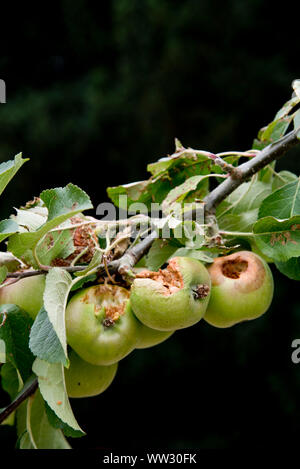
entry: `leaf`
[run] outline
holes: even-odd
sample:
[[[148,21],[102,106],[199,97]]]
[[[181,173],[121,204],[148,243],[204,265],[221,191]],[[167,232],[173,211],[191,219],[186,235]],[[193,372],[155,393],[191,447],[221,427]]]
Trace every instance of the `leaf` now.
[[[8,272],[14,272],[20,269],[21,267],[21,262],[10,253],[8,252],[0,252],[0,266],[4,266],[6,267]]]
[[[259,218],[263,218],[269,216],[281,219],[286,219],[292,217],[296,215],[300,215],[300,177],[296,180],[283,186],[274,192],[265,199],[262,203],[259,210]]]
[[[57,188],[44,191],[40,196],[48,209],[48,221],[35,232],[25,232],[16,234],[10,237],[8,244],[8,251],[12,252],[16,257],[23,260],[33,266],[38,267],[33,255],[33,250],[41,239],[51,230],[62,223],[69,218],[84,210],[92,208],[92,205],[89,198],[85,192],[72,184],[68,184],[65,188]]]
[[[96,250],[88,266],[83,270],[75,273],[75,276],[80,277],[87,276],[91,270],[92,270],[98,266],[100,265],[102,258],[102,252],[98,250]]]
[[[43,360],[36,358],[32,368],[34,373],[38,376],[38,379],[40,391],[43,397],[50,407],[61,420],[73,429],[82,432],[73,414],[66,391],[64,375],[64,368],[62,364],[51,364]]]
[[[298,177],[293,173],[289,171],[285,170],[281,171],[275,175],[274,176],[272,186],[272,192],[273,192],[285,185],[298,179]]]
[[[2,284],[6,278],[8,271],[7,267],[5,265],[0,267],[0,284]]]
[[[147,255],[145,260],[146,262],[146,266],[149,270],[156,271],[168,260],[177,249],[176,246],[170,244],[168,240],[160,239],[156,239],[153,243]]]
[[[276,266],[280,272],[289,278],[293,280],[300,280],[300,257],[292,257],[294,258],[290,258],[287,262],[275,262]]]
[[[16,368],[9,362],[2,364],[0,373],[1,377],[1,382],[3,390],[7,392],[12,400],[14,399],[23,386],[23,382]]]
[[[0,221],[0,242],[1,242],[8,237],[18,232],[19,228],[17,224],[12,220],[8,219],[7,219]]]
[[[46,277],[46,284],[43,298],[44,300],[44,306],[47,312],[50,323],[51,323],[63,349],[65,357],[67,358],[67,346],[65,322],[65,310],[69,293],[72,286],[72,277],[66,270],[56,267],[50,270]]]
[[[200,176],[195,176],[188,178],[185,182],[171,190],[166,197],[162,203],[163,212],[167,214],[171,211],[173,206],[184,201],[188,194],[192,192],[194,197],[201,199],[203,199],[207,193],[208,189],[207,180],[208,175]],[[193,193],[197,190],[197,194]],[[200,190],[198,189],[200,184]]]
[[[206,163],[213,164],[213,160],[210,158],[210,154],[207,152],[202,152],[194,151],[190,149],[186,149],[185,151],[181,150],[177,156],[176,153],[169,157],[162,158],[156,162],[148,165],[147,169],[153,176],[157,177],[163,173],[169,172],[172,169],[185,167],[197,165],[204,162]]]
[[[71,289],[72,292],[77,290],[83,287],[83,285],[89,282],[94,282],[97,278],[97,274],[90,274],[92,275],[88,275],[85,277],[81,278],[75,283],[73,283],[73,285]]]
[[[25,431],[22,435],[20,441],[19,449],[72,449],[63,435],[60,429],[54,429],[49,422],[45,408],[44,401],[39,391],[37,391],[34,396],[30,396],[22,409],[25,414],[26,415],[22,417],[25,422]]]
[[[285,220],[279,220],[273,217],[269,216],[257,221],[253,227],[253,231],[255,235],[255,240],[258,247],[266,256],[271,258],[275,261],[284,262],[291,258],[300,256],[300,216],[296,216]]]
[[[293,97],[285,103],[282,107],[277,113],[275,117],[275,120],[277,120],[289,114],[294,107],[295,106],[299,103],[299,99],[296,95],[295,97]]]
[[[296,130],[300,128],[300,109],[298,109],[298,110],[295,114],[294,119],[293,117],[294,129]]]
[[[27,230],[25,231],[31,231],[29,232],[35,231],[43,225],[47,220],[47,214],[43,215],[39,214],[41,213],[35,213],[37,212],[33,209],[16,209],[17,214],[11,216],[14,221],[20,226],[21,226]]]
[[[7,161],[0,164],[0,195],[1,195],[7,185],[21,167],[26,161],[29,161],[29,159],[23,159],[22,157],[22,153],[20,153],[15,156],[14,160]]]
[[[203,251],[193,249],[185,248],[179,248],[174,252],[170,258],[179,256],[180,257],[190,257],[206,263],[212,263],[215,256],[209,253],[206,253]]]
[[[73,241],[72,232],[69,230],[63,230],[61,231],[56,231],[48,233],[38,245],[36,251],[41,264],[47,265],[51,265],[51,262],[58,257],[63,259],[67,257],[73,253],[75,249]]]
[[[61,363],[66,366],[68,362],[67,362],[65,354],[60,341],[48,317],[46,310],[42,308],[35,320],[31,329],[29,344],[30,349],[35,356],[40,358],[51,363]]]
[[[15,305],[0,305],[0,339],[5,342],[6,352],[6,360],[12,363],[12,364],[19,371],[24,383],[31,374],[31,367],[34,359],[33,355],[28,346],[30,329],[32,324],[32,320],[28,314]]]
[[[242,184],[226,198],[227,199],[217,207],[216,215],[220,229],[224,230],[239,231],[251,231],[253,224],[257,221],[258,215],[258,209],[263,200],[271,193],[271,185],[260,181],[252,181]]]
[[[49,422],[53,427],[57,429],[61,429],[65,436],[74,438],[78,438],[83,436],[85,435],[81,432],[83,431],[74,430],[61,420],[49,406],[46,401],[45,404],[45,408],[46,412]]]
[[[299,79],[295,79],[292,83],[292,87],[297,98],[300,99],[300,81]]]

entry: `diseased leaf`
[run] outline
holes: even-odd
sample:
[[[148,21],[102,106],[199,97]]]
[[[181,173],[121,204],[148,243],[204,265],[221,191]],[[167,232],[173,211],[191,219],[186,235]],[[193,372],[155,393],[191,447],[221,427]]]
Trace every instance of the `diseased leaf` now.
[[[47,234],[38,245],[36,250],[38,258],[43,265],[51,265],[51,262],[58,257],[63,259],[67,257],[73,253],[75,249],[73,241],[72,234],[70,230],[64,230],[60,231],[56,231],[47,233]]]
[[[266,256],[271,258],[275,261],[283,262],[287,261],[291,258],[300,256],[300,216],[296,216],[285,220],[279,220],[273,217],[269,216],[257,221],[253,227],[253,231],[255,235],[255,241],[258,247]]]
[[[38,377],[40,391],[44,399],[59,418],[68,425],[68,426],[77,431],[82,431],[77,422],[73,414],[67,394],[65,385],[64,372],[64,368],[62,364],[51,364],[38,358],[37,358],[33,365],[33,371]]]
[[[38,267],[37,263],[33,255],[33,251],[41,239],[51,230],[62,223],[69,218],[84,210],[92,208],[92,205],[89,198],[86,193],[73,184],[69,184],[64,188],[51,189],[43,192],[40,196],[44,202],[48,210],[48,221],[35,232],[25,232],[16,234],[10,237],[8,245],[8,250],[13,253],[16,257],[33,266]]]

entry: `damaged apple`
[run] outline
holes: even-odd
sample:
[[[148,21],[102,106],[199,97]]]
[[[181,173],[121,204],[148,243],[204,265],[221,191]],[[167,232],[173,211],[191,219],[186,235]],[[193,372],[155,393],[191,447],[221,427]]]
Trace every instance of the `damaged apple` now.
[[[147,327],[161,331],[172,331],[179,329],[188,327],[198,322],[203,316],[206,310],[210,296],[211,281],[207,270],[201,262],[195,259],[186,257],[174,257],[169,262],[167,267],[156,272],[145,270],[138,273],[131,288],[130,302],[133,310],[138,319]]]
[[[130,293],[124,288],[116,285],[102,284],[82,289],[72,297],[68,304],[66,311],[66,323],[67,339],[69,344],[83,360],[95,365],[110,365],[117,362],[129,354],[135,347],[137,343],[138,333],[138,323],[131,309],[129,299]]]
[[[210,301],[204,317],[205,321],[214,326],[222,328],[229,327],[239,322],[257,318],[266,312],[270,305],[273,297],[273,290],[274,290],[272,273],[267,263],[258,255],[250,251],[241,251],[227,256],[216,258],[213,263],[208,269],[211,277],[212,285],[212,289]]]

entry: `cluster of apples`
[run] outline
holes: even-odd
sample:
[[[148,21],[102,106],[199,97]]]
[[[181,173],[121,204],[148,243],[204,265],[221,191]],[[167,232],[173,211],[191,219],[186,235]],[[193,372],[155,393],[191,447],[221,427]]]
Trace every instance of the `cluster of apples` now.
[[[71,297],[66,310],[66,327],[68,344],[72,348],[69,355],[70,366],[65,373],[67,391],[70,397],[87,397],[102,393],[113,382],[120,361],[135,349],[147,348],[163,342],[177,330],[189,327],[203,319],[213,326],[225,328],[246,320],[254,319],[262,315],[269,308],[273,295],[273,277],[268,264],[258,255],[250,251],[241,251],[230,255],[216,258],[210,266],[206,267],[198,260],[186,257],[176,257],[171,259],[166,268],[155,272],[144,270],[138,272],[130,290],[121,286],[104,283],[81,289]],[[24,279],[0,289],[0,304],[15,304],[28,312],[34,320],[42,305],[45,277],[43,275]]]

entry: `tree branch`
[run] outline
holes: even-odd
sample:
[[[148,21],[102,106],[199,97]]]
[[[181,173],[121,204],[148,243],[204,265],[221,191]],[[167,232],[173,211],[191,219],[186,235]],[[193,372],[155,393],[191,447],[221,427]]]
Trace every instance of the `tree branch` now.
[[[38,380],[39,379],[36,378],[32,379],[26,384],[22,390],[12,402],[0,412],[0,424],[14,411],[30,396],[35,392],[38,387]]]
[[[253,158],[237,167],[238,173],[237,172],[229,177],[212,191],[204,200],[205,204],[205,213],[214,213],[217,206],[240,185],[253,175],[272,162],[279,159],[281,157],[290,149],[300,143],[299,136],[299,129],[292,131],[275,142],[266,147]]]

